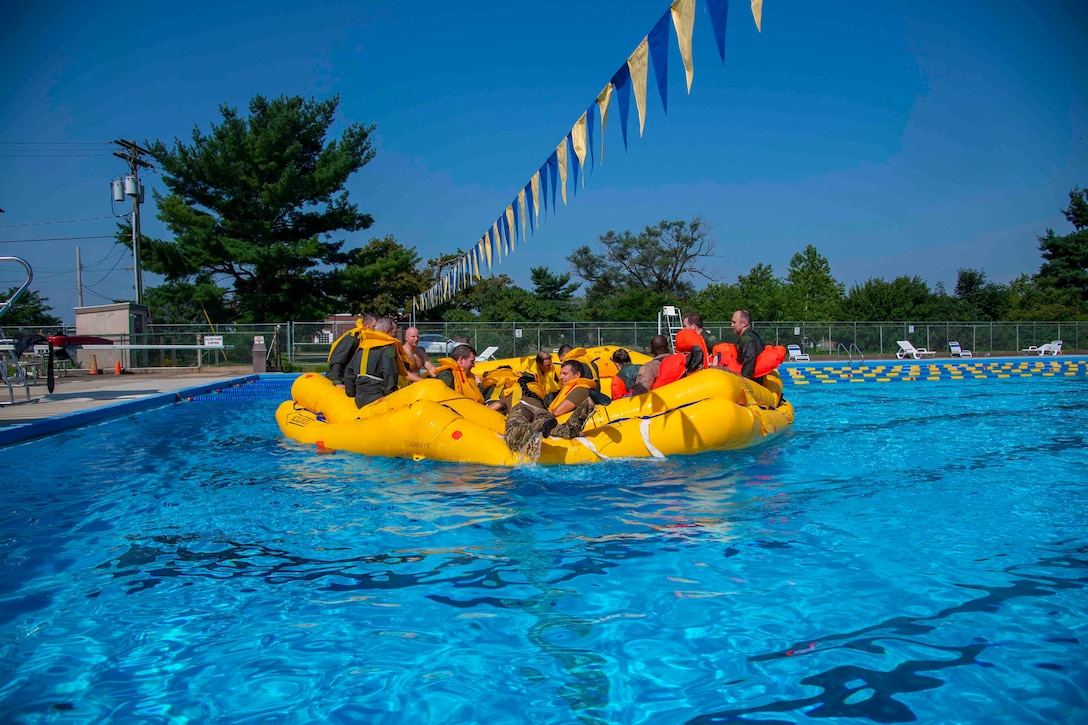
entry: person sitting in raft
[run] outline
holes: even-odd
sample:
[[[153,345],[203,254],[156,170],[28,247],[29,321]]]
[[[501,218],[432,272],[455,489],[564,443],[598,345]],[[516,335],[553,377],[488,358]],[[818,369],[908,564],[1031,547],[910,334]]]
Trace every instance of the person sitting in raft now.
[[[414,373],[422,377],[426,374],[433,375],[436,368],[425,351],[419,347],[419,330],[413,326],[405,329],[403,347],[406,358],[412,362],[408,369],[409,373]]]
[[[400,372],[398,343],[390,334],[393,329],[393,321],[387,317],[375,321],[373,332],[361,331],[358,346],[348,365],[344,369],[344,392],[349,397],[354,398],[356,405],[360,408],[397,390]]]
[[[662,335],[655,335],[650,341],[650,353],[654,359],[642,364],[636,376],[634,385],[630,388],[629,395],[638,395],[651,391],[657,379],[662,361],[670,355],[669,339]]]
[[[754,378],[756,359],[766,346],[752,327],[751,316],[748,310],[738,309],[732,315],[731,325],[734,332],[738,337],[736,345],[737,351],[737,359],[741,366],[741,375],[762,384],[763,378]]]
[[[554,416],[558,417],[571,412],[586,400],[590,401],[590,408],[594,404],[590,392],[596,390],[596,385],[594,381],[584,376],[584,368],[580,361],[572,359],[562,363],[559,374],[560,389],[549,406],[549,410]]]
[[[542,394],[543,390],[531,373],[524,373],[518,380],[521,390],[521,398],[507,417],[504,436],[507,445],[514,453],[527,454],[530,443],[538,436],[571,439],[581,436],[585,423],[593,409],[593,402],[588,396],[574,408],[567,420],[560,425],[554,413],[544,406]]]
[[[618,369],[618,374],[612,378],[612,385],[611,398],[616,399],[625,396],[635,383],[636,377],[642,365],[632,363],[629,352],[625,349],[619,348],[612,353],[611,359]]]
[[[499,400],[486,403],[478,380],[473,372],[473,366],[477,356],[475,349],[469,344],[459,344],[452,350],[449,357],[440,359],[439,364],[436,368],[435,377],[440,380],[457,393],[498,411],[503,406]]]

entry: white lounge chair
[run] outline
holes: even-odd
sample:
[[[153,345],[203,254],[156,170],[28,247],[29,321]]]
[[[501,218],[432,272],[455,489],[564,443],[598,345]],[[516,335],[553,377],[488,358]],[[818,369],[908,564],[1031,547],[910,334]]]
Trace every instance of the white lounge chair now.
[[[929,351],[925,348],[916,348],[913,344],[908,341],[896,341],[901,348],[896,354],[898,359],[912,358],[917,360],[923,357],[935,357],[936,351]]]
[[[962,348],[959,342],[954,341],[950,341],[949,344],[951,356],[972,357],[973,355],[971,350],[966,350]]]
[[[1055,340],[1040,346],[1031,345],[1021,351],[1026,354],[1033,354],[1041,356],[1048,354],[1056,355],[1060,354],[1063,342],[1060,340]]]
[[[498,346],[488,346],[483,352],[478,355],[476,359],[481,362],[487,361],[492,359],[493,355],[499,350]]]
[[[799,345],[794,344],[792,345],[787,345],[788,356],[788,360],[793,361],[809,361],[810,357],[807,353],[803,353]]]

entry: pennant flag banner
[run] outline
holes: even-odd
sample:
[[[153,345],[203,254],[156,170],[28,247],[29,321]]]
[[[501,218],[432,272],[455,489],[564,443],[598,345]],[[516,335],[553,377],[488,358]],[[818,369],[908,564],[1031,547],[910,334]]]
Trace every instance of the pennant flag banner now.
[[[594,166],[594,135],[595,115],[600,119],[600,164],[604,164],[604,139],[610,107],[614,98],[619,106],[621,131],[625,149],[631,98],[635,101],[639,124],[639,138],[643,135],[646,119],[646,100],[651,64],[663,110],[667,113],[667,87],[670,19],[673,27],[689,93],[693,82],[692,40],[697,0],[673,0],[668,9],[641,40],[586,110],[578,118],[556,147],[474,245],[444,273],[432,288],[414,298],[416,309],[422,311],[447,303],[456,294],[482,279],[485,270],[490,273],[493,266],[514,251],[518,241],[523,245],[541,227],[541,208],[547,217],[550,186],[552,214],[556,214],[559,197],[567,205],[567,180],[571,177],[573,190],[576,195],[580,176],[584,189],[587,158],[591,172]],[[723,63],[725,59],[725,35],[729,0],[705,0],[716,47]],[[751,8],[757,31],[761,32],[763,0],[751,0]]]

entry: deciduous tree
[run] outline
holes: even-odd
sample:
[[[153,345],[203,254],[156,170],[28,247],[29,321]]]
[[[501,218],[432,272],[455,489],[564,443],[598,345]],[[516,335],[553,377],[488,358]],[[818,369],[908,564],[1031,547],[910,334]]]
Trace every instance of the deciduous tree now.
[[[601,254],[594,253],[589,246],[579,247],[567,258],[576,275],[588,283],[587,298],[599,300],[629,291],[662,295],[677,300],[689,297],[695,290],[691,279],[699,277],[709,278],[700,266],[703,259],[713,256],[715,247],[709,225],[696,216],[690,221],[663,221],[656,225],[648,226],[638,235],[625,231],[621,233],[610,231],[598,238]]]
[[[397,316],[406,313],[405,305],[428,286],[426,274],[418,269],[420,258],[413,249],[402,246],[391,235],[380,239],[374,238],[363,247],[351,250],[347,253],[347,263],[339,278],[338,303],[340,311],[363,312],[372,312],[379,315]]]
[[[861,284],[854,284],[842,304],[844,319],[868,321],[924,321],[932,319],[935,298],[925,281],[918,277],[899,276],[889,282],[881,278],[870,279]]]
[[[789,319],[807,321],[838,319],[841,312],[841,303],[844,296],[844,286],[832,276],[829,261],[810,243],[804,250],[793,255],[787,279],[788,305],[786,312]]]

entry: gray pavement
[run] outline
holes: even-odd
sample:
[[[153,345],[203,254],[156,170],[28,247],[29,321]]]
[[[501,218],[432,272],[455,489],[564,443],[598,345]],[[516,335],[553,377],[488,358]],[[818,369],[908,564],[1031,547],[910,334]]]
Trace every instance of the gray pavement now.
[[[29,388],[29,402],[26,387],[14,387],[14,404],[10,404],[7,386],[0,388],[0,446],[52,434],[70,428],[138,410],[162,405],[233,382],[240,382],[256,376],[242,368],[217,368],[197,371],[173,370],[128,373],[117,375],[111,373],[92,376],[82,372],[56,378],[54,392],[49,394],[44,380],[33,382]]]

